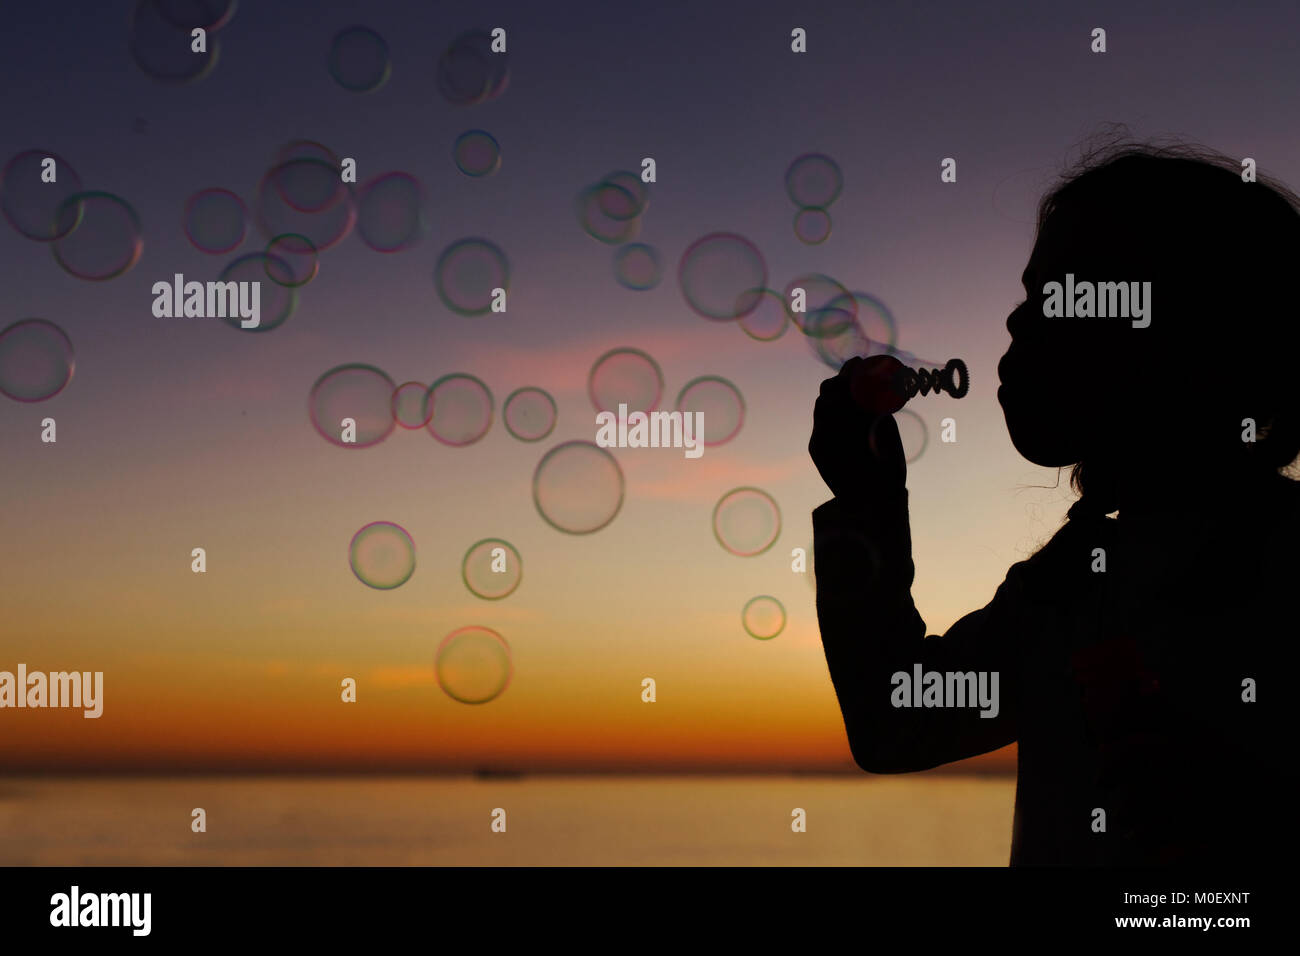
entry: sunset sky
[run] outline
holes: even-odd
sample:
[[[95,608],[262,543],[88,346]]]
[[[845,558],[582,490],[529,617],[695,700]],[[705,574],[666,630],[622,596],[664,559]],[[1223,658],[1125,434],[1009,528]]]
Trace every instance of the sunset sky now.
[[[0,710],[0,767],[31,770],[120,769],[853,769],[820,644],[810,582],[791,571],[791,548],[811,548],[810,511],[829,496],[806,453],[813,402],[826,369],[796,329],[768,344],[688,310],[675,275],[683,250],[708,232],[739,232],[762,249],[770,288],[821,271],[891,307],[903,349],[938,360],[961,356],[972,373],[968,398],[916,398],[931,444],[909,470],[918,606],[931,634],[988,602],[1007,570],[1055,532],[1071,499],[1064,475],[1027,464],[1011,447],[994,394],[1008,311],[1020,300],[1036,199],[1080,141],[1116,121],[1140,138],[1175,136],[1258,162],[1260,171],[1300,185],[1294,4],[1100,3],[1066,13],[1053,4],[783,3],[244,3],[222,31],[217,68],[193,86],[163,87],[139,72],[126,54],[130,3],[8,5],[0,40],[0,161],[37,147],[65,156],[86,186],[127,198],[143,221],[143,257],[128,274],[103,283],[63,273],[48,249],[0,223],[0,326],[37,316],[62,326],[76,347],[76,374],[63,394],[29,406],[0,397],[0,669],[104,671],[104,717],[86,721],[78,710]],[[429,235],[410,251],[380,255],[352,236],[328,252],[283,328],[247,335],[213,319],[154,318],[150,287],[179,273],[202,282],[267,241],[254,230],[235,253],[208,256],[188,244],[180,224],[186,197],[208,186],[231,188],[247,201],[282,143],[314,139],[357,161],[359,182],[398,169],[419,178],[428,193]],[[614,449],[627,481],[622,512],[597,534],[565,536],[540,519],[530,493],[533,468],[555,443],[596,437],[586,377],[594,358],[619,345],[644,349],[662,366],[668,401],[696,375],[721,374],[743,392],[748,414],[739,436],[693,460],[672,449]],[[323,371],[352,361],[376,365],[399,383],[467,371],[490,386],[498,414],[484,440],[460,449],[400,429],[374,448],[341,450],[320,438],[307,419],[307,393]],[[612,277],[612,250],[579,229],[572,202],[582,187],[649,156],[658,164],[639,238],[660,250],[664,280],[648,293],[625,290]],[[513,649],[514,681],[497,700],[472,707],[445,696],[434,679],[433,653],[446,633],[475,623],[500,631]],[[469,318],[451,312],[434,292],[433,265],[446,245],[471,235],[495,241],[511,261],[508,313]],[[436,58],[462,31],[504,26],[512,76],[498,100],[460,108],[438,96]],[[798,154],[830,154],[845,176],[828,241],[813,247],[796,239],[783,173]],[[733,557],[714,540],[709,517],[720,496],[736,486],[759,486],[779,502],[784,524],[774,548],[755,558]],[[370,590],[352,575],[346,553],[354,532],[374,520],[402,524],[417,545],[416,573],[396,591]],[[372,95],[342,90],[324,67],[332,35],[357,22],[377,30],[391,48],[392,79]],[[477,599],[460,580],[465,549],[487,536],[508,539],[523,556],[523,584],[502,602]],[[499,420],[504,397],[525,384],[546,388],[559,405],[557,430],[535,445],[511,438]],[[473,181],[452,164],[452,141],[467,128],[486,128],[502,144],[501,170]],[[790,619],[778,638],[758,642],[741,628],[742,605],[760,593],[781,599]],[[957,443],[938,443],[938,420],[956,418]],[[808,30],[808,54],[790,52],[792,28]],[[1107,29],[1108,53],[1089,52],[1095,26]],[[957,158],[957,182],[940,183],[942,158]],[[358,703],[339,701],[344,677],[358,681]],[[57,419],[57,444],[39,441],[44,417]],[[656,678],[658,702],[641,703],[642,678]],[[194,547],[207,549],[207,573],[190,572]],[[1013,767],[1007,751],[982,766]]]

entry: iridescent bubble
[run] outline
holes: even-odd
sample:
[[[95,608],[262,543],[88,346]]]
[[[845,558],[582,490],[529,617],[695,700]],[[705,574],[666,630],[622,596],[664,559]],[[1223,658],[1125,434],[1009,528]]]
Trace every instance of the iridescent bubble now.
[[[686,413],[703,412],[703,445],[716,446],[731,440],[741,430],[745,415],[745,404],[741,393],[730,381],[718,376],[702,376],[691,381],[682,389],[677,399],[677,410]]]
[[[349,549],[349,562],[354,574],[363,583],[372,588],[384,590],[396,589],[410,579],[415,569],[415,546],[409,534],[397,524],[380,521],[366,525],[353,536]]]
[[[540,440],[548,436],[555,427],[557,419],[557,407],[553,398],[545,391],[536,387],[524,387],[515,390],[507,397],[503,409],[503,419],[509,434],[522,441],[531,442]]]
[[[476,178],[481,178],[493,174],[500,168],[501,162],[500,146],[495,138],[489,133],[480,129],[472,129],[461,134],[456,139],[453,149],[453,155],[456,166],[463,174]]]
[[[433,437],[444,444],[456,447],[466,446],[478,441],[487,433],[493,420],[494,402],[490,391],[482,381],[470,374],[454,373],[439,378],[426,392],[425,413],[430,415],[427,427]]]
[[[618,413],[620,404],[625,404],[628,411],[650,412],[657,407],[662,396],[663,378],[659,365],[646,353],[636,348],[617,348],[604,353],[595,361],[589,374],[588,393],[597,411]]]
[[[305,236],[320,253],[340,243],[351,231],[356,221],[356,203],[351,186],[341,182],[338,169],[324,160],[304,158],[290,160],[269,170],[259,184],[254,203],[254,214],[259,229],[267,239],[288,233]]]
[[[570,534],[589,534],[606,527],[618,514],[624,499],[624,479],[622,471],[614,457],[606,450],[586,441],[569,441],[554,447],[541,459],[533,476],[533,498],[540,516],[555,529]]]
[[[435,673],[440,687],[451,699],[468,704],[486,703],[498,697],[508,686],[514,671],[510,647],[501,635],[490,629],[478,626],[470,626],[456,630],[443,639],[435,655]]]
[[[768,342],[780,338],[790,325],[789,314],[781,294],[771,289],[744,290],[739,298],[738,307],[742,308],[756,294],[758,298],[758,304],[740,319],[738,323],[745,334],[758,341]]]
[[[904,408],[893,414],[898,428],[906,462],[910,464],[919,459],[928,446],[928,429],[924,421],[919,414],[908,408]]]
[[[231,20],[238,6],[238,0],[153,0],[161,16],[174,26],[188,31],[198,28],[211,32],[221,29]]]
[[[786,625],[786,612],[780,601],[771,596],[763,595],[751,599],[744,606],[742,613],[742,622],[746,631],[750,636],[760,640],[769,640],[779,635]]]
[[[797,212],[794,221],[794,231],[797,238],[802,242],[809,245],[818,245],[830,237],[832,226],[830,215],[825,209],[818,207],[804,207]]]
[[[797,157],[787,169],[785,176],[786,190],[791,199],[800,207],[828,207],[839,195],[843,186],[843,177],[839,165],[828,156],[820,153],[809,153]]]
[[[374,91],[385,85],[391,74],[391,62],[387,43],[381,36],[371,29],[364,26],[354,26],[338,32],[333,38],[328,58],[328,68],[331,75],[340,86],[349,91],[365,93]]]
[[[518,551],[506,540],[488,537],[471,546],[463,559],[462,576],[467,588],[478,597],[488,600],[499,600],[513,593],[520,585],[522,574],[522,563]]]
[[[740,556],[755,556],[768,550],[778,538],[781,528],[780,510],[772,497],[760,489],[749,487],[740,487],[728,492],[718,501],[713,513],[713,530],[718,541],[730,553]]]
[[[820,361],[836,371],[851,357],[875,354],[877,350],[856,319],[848,312],[836,309],[825,309],[805,319],[805,328],[807,332],[809,346]],[[832,334],[821,334],[824,326],[833,326],[837,330]]]
[[[393,380],[381,370],[364,364],[347,364],[327,371],[313,385],[309,398],[309,416],[317,432],[331,444],[350,449],[371,447],[384,440],[396,428],[391,402],[395,387]],[[347,441],[350,431],[355,427],[355,441]],[[344,425],[349,418],[354,425]]]
[[[810,336],[820,340],[816,344],[830,346],[829,351],[839,357],[840,364],[852,355],[868,355],[894,347],[897,339],[896,323],[889,309],[875,297],[860,290],[833,298],[821,312],[820,317],[827,325],[835,325],[835,330],[819,330],[809,324]],[[826,317],[853,315],[853,322],[844,322]]]
[[[629,243],[618,248],[614,255],[614,271],[617,281],[625,287],[637,291],[645,291],[656,287],[662,276],[662,268],[659,254],[652,246],[642,243]]]
[[[427,386],[421,382],[405,382],[394,390],[391,401],[393,417],[398,425],[407,429],[418,429],[427,426],[432,416],[432,406],[426,402]]]
[[[52,248],[55,260],[69,274],[88,281],[106,281],[125,274],[138,262],[143,249],[140,220],[132,207],[118,196],[104,192],[80,192],[66,198],[56,214],[58,238],[53,241]],[[76,221],[75,228],[65,232],[66,223]]]
[[[273,238],[268,244],[264,261],[264,269],[267,276],[278,285],[294,288],[302,287],[317,276],[319,268],[319,261],[316,248],[307,237],[294,234],[285,234]]]
[[[634,200],[630,208],[622,202],[620,194],[616,192],[604,192],[599,195],[602,205],[602,211],[612,218],[632,218],[640,215],[646,211],[649,201],[649,186],[636,173],[625,170],[618,170],[611,173],[603,178],[602,182],[617,187],[631,195]]]
[[[26,238],[43,242],[54,241],[76,228],[80,221],[80,212],[74,216],[60,210],[69,198],[82,192],[80,176],[62,156],[47,150],[36,149],[18,153],[9,160],[0,172],[0,210],[13,228]],[[42,182],[43,162],[46,158],[54,159],[57,178],[53,183]]]
[[[218,276],[218,282],[259,282],[259,325],[246,328],[242,325],[243,317],[238,314],[228,314],[220,317],[225,324],[244,332],[258,333],[271,331],[282,325],[294,314],[298,301],[297,289],[274,282],[266,282],[268,275],[291,276],[294,269],[289,263],[263,252],[254,252],[238,257],[227,265]],[[238,313],[236,309],[231,309],[227,301],[225,310],[229,313]]]
[[[373,179],[363,186],[358,199],[357,232],[363,242],[373,250],[386,253],[402,251],[411,247],[421,240],[428,232],[425,192],[418,180],[404,172],[390,172]]]
[[[714,320],[727,321],[743,317],[757,308],[761,298],[760,290],[767,284],[767,269],[761,253],[748,239],[732,233],[712,233],[696,241],[683,253],[678,270],[678,278],[686,303],[701,316]]]
[[[200,251],[211,254],[222,254],[230,252],[241,244],[246,236],[248,215],[246,206],[237,194],[223,188],[208,188],[195,193],[187,200],[183,214],[183,227],[188,240]]]
[[[601,182],[588,187],[580,192],[575,201],[575,211],[580,225],[589,236],[605,244],[616,245],[636,237],[640,230],[640,217],[617,219],[608,215],[604,210],[608,207],[622,208],[636,204],[635,195],[623,186],[607,182]]]
[[[163,84],[178,85],[194,82],[208,75],[215,67],[220,57],[220,41],[217,35],[209,35],[206,40],[206,52],[196,53],[192,48],[191,28],[185,28],[169,22],[157,0],[138,0],[132,13],[128,47],[132,60],[150,78]]]
[[[43,319],[25,319],[12,324],[0,332],[0,393],[19,402],[30,403],[44,401],[60,393],[72,379],[75,365],[72,343],[64,331],[56,325]]]
[[[509,263],[503,251],[490,241],[480,238],[465,238],[451,244],[441,253],[435,269],[435,285],[439,296],[445,305],[453,311],[466,316],[484,315],[491,311],[495,288],[509,289]]]
[[[507,53],[495,53],[491,50],[492,40],[487,31],[475,30],[458,37],[442,54],[437,65],[437,85],[444,98],[456,105],[471,105],[499,97],[506,89],[509,79],[509,62]]]
[[[784,292],[784,300],[788,314],[795,325],[806,335],[831,335],[841,333],[851,325],[851,319],[856,317],[856,302],[851,297],[848,289],[836,280],[823,274],[814,273],[798,276],[787,285]],[[842,296],[846,297],[837,315],[826,317],[821,321],[814,321],[834,300]],[[794,312],[795,294],[796,289],[804,289],[804,307],[802,311]],[[844,314],[847,309],[847,319]]]

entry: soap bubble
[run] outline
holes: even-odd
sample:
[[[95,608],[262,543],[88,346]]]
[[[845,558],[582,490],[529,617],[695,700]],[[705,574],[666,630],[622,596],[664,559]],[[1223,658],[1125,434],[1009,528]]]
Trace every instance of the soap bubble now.
[[[738,305],[738,309],[751,301],[754,295],[758,295],[758,304],[738,321],[739,326],[749,337],[762,342],[774,341],[782,336],[790,325],[790,320],[786,305],[780,294],[770,288],[742,292]]]
[[[456,105],[472,105],[496,98],[503,94],[509,82],[509,62],[507,53],[494,53],[491,49],[491,35],[485,31],[475,30],[462,35],[452,42],[440,57],[437,66],[437,86],[444,98]]]
[[[427,386],[419,382],[409,381],[399,386],[394,390],[391,401],[394,420],[401,427],[411,430],[426,427],[432,415],[432,407],[426,400]]]
[[[856,317],[856,301],[846,287],[831,277],[818,273],[799,275],[787,285],[784,291],[784,301],[791,320],[804,334],[812,336],[840,334],[852,325],[852,319]],[[795,313],[792,308],[794,291],[800,288],[804,290],[804,311]],[[817,319],[830,305],[840,298],[836,315]]]
[[[786,625],[786,612],[780,601],[770,596],[764,595],[753,598],[745,604],[742,613],[742,622],[745,629],[750,636],[760,640],[769,640],[779,635]]]
[[[297,289],[265,280],[269,274],[284,276],[291,275],[293,268],[288,262],[263,252],[253,252],[236,258],[223,269],[218,278],[218,282],[259,282],[259,325],[246,328],[242,326],[243,318],[237,313],[219,317],[224,323],[243,332],[258,333],[270,331],[284,324],[295,312],[298,299]],[[238,312],[226,301],[228,313]]]
[[[319,261],[316,248],[307,237],[294,234],[285,234],[272,238],[267,246],[263,264],[266,275],[277,284],[292,288],[301,287],[315,278],[319,270]]]
[[[615,518],[621,508],[624,496],[624,478],[620,466],[609,452],[590,442],[570,441],[556,446],[546,453],[539,463],[533,477],[533,496],[538,512],[545,521],[557,530],[571,534],[589,534],[604,528]]]
[[[818,207],[805,207],[798,211],[794,220],[794,231],[797,238],[802,242],[809,245],[816,245],[822,243],[830,236],[832,229],[832,222],[829,214],[825,209]]]
[[[761,253],[748,239],[732,233],[711,233],[694,242],[682,255],[678,271],[679,282],[686,302],[698,314],[711,320],[726,321],[740,318],[755,310],[761,300],[761,289],[767,285],[767,269]]]
[[[435,673],[440,687],[452,699],[468,704],[486,703],[498,697],[508,686],[513,673],[511,650],[508,644],[500,634],[486,627],[471,626],[461,628],[447,635],[438,647],[435,657]]]
[[[518,551],[507,541],[497,538],[487,538],[476,543],[466,552],[462,566],[462,577],[468,589],[478,597],[488,600],[499,600],[513,593],[520,585],[522,574],[522,563]]]
[[[496,288],[508,290],[510,270],[508,261],[501,249],[488,240],[479,238],[466,238],[450,244],[440,256],[435,269],[435,285],[439,296],[445,305],[453,311],[466,317],[490,313]]]
[[[62,237],[77,227],[81,220],[80,209],[60,211],[66,200],[82,192],[81,180],[73,167],[61,156],[48,150],[35,149],[18,153],[9,160],[0,172],[0,210],[13,228],[23,236],[34,241],[49,242]],[[55,182],[42,182],[43,161],[48,158],[54,160]]]
[[[419,242],[428,232],[424,187],[415,178],[404,172],[390,172],[371,179],[360,190],[357,201],[357,217],[356,230],[363,243],[373,250],[386,253],[404,251]]]
[[[740,430],[745,418],[745,402],[736,386],[724,378],[710,375],[696,378],[687,384],[680,392],[677,399],[677,410],[687,414],[702,411],[704,430],[702,440],[705,446],[720,445],[732,439]]]
[[[13,323],[0,332],[0,393],[19,402],[31,403],[44,401],[60,393],[72,379],[75,365],[72,343],[64,331],[52,322],[32,318]]]
[[[780,510],[772,497],[760,489],[749,487],[740,487],[728,492],[718,501],[713,513],[713,530],[718,541],[730,553],[740,556],[755,556],[768,550],[778,538],[781,528]]]
[[[401,527],[393,523],[380,521],[366,525],[355,534],[349,546],[349,562],[355,576],[363,583],[372,588],[384,590],[396,589],[410,579],[415,569],[415,546],[409,534]]]
[[[81,192],[65,198],[57,213],[56,239],[52,243],[53,256],[63,270],[75,277],[90,281],[105,281],[124,275],[137,263],[143,250],[141,223],[135,211],[125,200],[107,192]],[[75,227],[67,230],[67,223],[76,221]]]
[[[475,178],[481,178],[493,174],[500,168],[501,162],[500,146],[495,138],[489,133],[480,129],[471,129],[457,136],[453,149],[453,155],[457,168],[466,175]]]
[[[190,243],[203,252],[211,254],[224,254],[236,248],[244,241],[247,230],[248,211],[241,198],[229,190],[218,188],[208,188],[195,193],[187,200],[183,215],[183,228]]]
[[[604,211],[608,208],[619,210],[635,207],[636,203],[635,195],[622,185],[603,181],[586,188],[579,193],[575,201],[575,210],[580,225],[589,236],[605,244],[616,245],[634,238],[639,234],[641,222],[639,216],[617,218]]]
[[[800,207],[828,207],[839,195],[843,187],[843,175],[837,163],[828,156],[818,153],[809,153],[797,157],[787,169],[785,176],[786,190],[792,200]]]
[[[614,270],[617,281],[625,287],[637,291],[646,291],[655,287],[661,279],[662,269],[659,254],[652,246],[642,243],[629,243],[618,248],[614,255]]]
[[[191,29],[177,25],[166,16],[166,11],[180,8],[176,3],[160,4],[158,0],[137,0],[131,16],[128,47],[131,58],[146,75],[157,82],[170,85],[180,85],[195,82],[207,76],[215,67],[220,57],[220,40],[215,34],[207,36],[205,52],[197,53],[193,51]]]
[[[374,91],[385,85],[391,74],[391,62],[387,43],[378,33],[364,26],[353,26],[338,33],[333,37],[327,63],[330,74],[340,86],[349,91],[365,93]]]
[[[503,420],[510,434],[521,441],[532,442],[546,438],[555,428],[557,417],[557,407],[553,398],[545,391],[536,387],[525,387],[514,390],[506,399],[503,409]]]
[[[634,348],[616,348],[605,353],[595,361],[589,374],[588,393],[597,411],[618,412],[620,404],[625,404],[628,411],[650,412],[657,407],[662,396],[663,376],[658,364],[645,352]]]
[[[457,447],[473,444],[482,438],[490,428],[494,411],[494,402],[490,391],[482,381],[472,375],[454,372],[439,379],[426,391],[425,412],[430,415],[427,426],[433,437],[444,444]]]
[[[319,434],[332,444],[345,448],[367,448],[382,442],[395,428],[392,406],[392,397],[396,387],[392,379],[379,369],[364,364],[348,364],[331,369],[321,376],[313,386],[309,398],[309,416]],[[344,418],[355,421],[355,442],[344,442]]]

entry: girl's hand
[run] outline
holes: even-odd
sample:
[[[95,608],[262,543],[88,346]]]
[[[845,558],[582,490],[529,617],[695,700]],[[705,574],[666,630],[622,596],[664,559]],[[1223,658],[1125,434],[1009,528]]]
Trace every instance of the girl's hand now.
[[[888,387],[901,363],[891,356],[852,357],[841,368],[838,375],[823,382],[814,408],[814,426],[809,445],[809,452],[819,472],[835,497],[851,503],[869,506],[872,501],[892,496],[906,486],[906,460],[896,422],[889,412],[867,410],[901,406],[901,402],[879,401],[880,386]]]

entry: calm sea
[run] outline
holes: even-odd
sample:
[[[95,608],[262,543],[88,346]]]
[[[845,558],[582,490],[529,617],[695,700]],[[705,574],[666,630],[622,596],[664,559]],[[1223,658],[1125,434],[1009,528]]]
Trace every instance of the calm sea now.
[[[1015,778],[999,776],[834,777],[830,776],[540,776],[518,778],[432,777],[232,777],[110,778],[0,777],[0,865],[1007,865]],[[192,809],[206,810],[206,833],[191,832]],[[807,832],[791,832],[794,808],[805,811]],[[505,810],[506,832],[492,833],[493,810]]]

